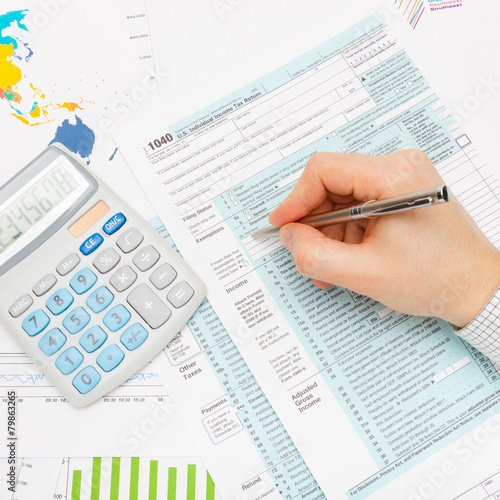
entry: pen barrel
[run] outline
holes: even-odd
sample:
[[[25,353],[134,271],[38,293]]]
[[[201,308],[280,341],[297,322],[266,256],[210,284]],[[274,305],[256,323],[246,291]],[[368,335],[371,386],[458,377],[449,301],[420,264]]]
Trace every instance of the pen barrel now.
[[[295,222],[304,223],[314,228],[316,228],[349,222],[353,220],[353,215],[352,211],[357,207],[349,207],[341,210],[337,210],[332,214],[331,212],[322,214],[315,214],[304,217]]]
[[[388,200],[369,201],[364,204],[324,213],[314,214],[302,218],[295,222],[303,223],[315,228],[338,224],[345,223],[358,219],[371,218],[386,214],[396,213],[432,205],[449,201],[449,193],[446,186],[440,186],[440,187],[424,190],[392,198]]]

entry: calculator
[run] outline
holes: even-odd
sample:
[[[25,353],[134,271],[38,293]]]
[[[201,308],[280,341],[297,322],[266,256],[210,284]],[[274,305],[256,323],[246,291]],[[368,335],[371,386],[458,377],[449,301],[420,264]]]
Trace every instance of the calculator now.
[[[15,176],[0,188],[0,320],[48,379],[73,406],[83,407],[102,397],[133,376],[160,352],[177,334],[193,314],[206,295],[206,288],[203,282],[178,253],[123,200],[62,145],[52,144]]]

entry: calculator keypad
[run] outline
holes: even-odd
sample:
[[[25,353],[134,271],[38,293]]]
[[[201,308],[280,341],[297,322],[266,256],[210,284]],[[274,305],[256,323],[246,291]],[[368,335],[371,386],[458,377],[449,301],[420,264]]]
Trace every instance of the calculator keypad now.
[[[68,255],[54,268],[57,273],[49,273],[41,278],[33,287],[32,291],[37,298],[49,292],[59,280],[66,276],[64,283],[45,300],[45,306],[29,313],[22,321],[22,328],[32,338],[47,329],[38,342],[38,348],[47,356],[52,356],[56,367],[64,375],[72,375],[71,383],[78,392],[85,395],[98,384],[104,375],[116,369],[130,353],[141,347],[150,338],[148,329],[157,329],[168,321],[172,314],[170,307],[180,308],[192,298],[194,291],[185,280],[175,284],[178,274],[173,266],[161,260],[160,252],[152,245],[142,245],[145,237],[136,227],[123,227],[127,218],[121,213],[117,213],[102,226],[102,232],[109,236],[121,230],[114,244],[109,244],[83,263],[84,267],[77,268],[82,262],[81,254],[73,253]],[[83,256],[89,256],[104,243],[104,238],[98,231],[81,243],[79,249]],[[8,310],[12,317],[18,317],[26,313],[33,303],[33,298],[26,293],[14,302]],[[130,322],[134,311],[145,323]],[[116,295],[126,291],[127,295],[118,295],[121,300],[111,306]],[[126,265],[118,265],[129,254]],[[143,276],[141,284],[136,285],[139,275]],[[75,305],[71,308],[77,296],[82,296]],[[46,328],[53,321],[52,328]]]

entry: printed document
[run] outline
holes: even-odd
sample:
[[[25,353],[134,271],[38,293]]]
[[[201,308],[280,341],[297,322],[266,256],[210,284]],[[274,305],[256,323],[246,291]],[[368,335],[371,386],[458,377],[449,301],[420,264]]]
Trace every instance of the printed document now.
[[[212,306],[327,498],[424,498],[425,472],[452,463],[453,481],[431,483],[434,489],[447,488],[458,494],[466,489],[459,468],[485,475],[498,472],[480,453],[461,463],[461,440],[494,418],[500,407],[500,376],[492,362],[455,336],[450,325],[434,318],[415,317],[398,313],[368,298],[334,286],[326,290],[316,289],[310,280],[298,274],[287,250],[276,239],[256,240],[250,235],[267,224],[267,214],[286,196],[312,154],[323,150],[383,154],[406,148],[420,148],[427,153],[457,197],[495,244],[499,243],[500,186],[481,161],[470,138],[457,127],[399,41],[387,29],[381,17],[375,14],[302,56],[179,123],[168,126],[162,117],[136,124],[118,137],[119,146],[184,257],[206,281]],[[236,389],[247,383],[236,379],[227,385],[228,417],[235,412],[243,423],[245,404],[238,400]],[[290,450],[273,443],[276,464],[288,461]],[[194,365],[184,371],[193,381],[204,374]],[[243,493],[253,499],[260,482],[256,480]],[[208,435],[219,423],[209,420]]]

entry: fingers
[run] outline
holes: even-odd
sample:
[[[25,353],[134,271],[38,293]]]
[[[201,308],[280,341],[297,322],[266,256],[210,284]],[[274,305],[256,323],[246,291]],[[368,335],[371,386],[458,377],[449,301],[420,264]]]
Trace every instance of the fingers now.
[[[369,271],[370,260],[367,256],[366,248],[361,244],[349,244],[329,238],[319,231],[306,225],[290,223],[280,230],[280,238],[282,242],[290,251],[299,273],[313,279],[314,283],[321,288],[325,288],[329,284],[333,283],[337,285],[359,291],[363,288],[363,281]]]
[[[278,227],[307,215],[326,205],[326,201],[331,204],[346,203],[357,200],[359,202],[399,195],[441,184],[442,180],[432,164],[424,153],[414,150],[405,150],[390,155],[374,156],[352,153],[320,153],[312,156],[298,181],[288,196],[269,216],[270,223]]]
[[[269,220],[273,225],[281,226],[288,222],[294,221],[310,213],[318,207],[333,193],[339,196],[338,202],[342,202],[353,197],[358,200],[369,199],[377,199],[379,195],[375,185],[380,184],[382,163],[379,157],[357,154],[321,153],[312,156],[298,181],[286,199],[271,213]]]

